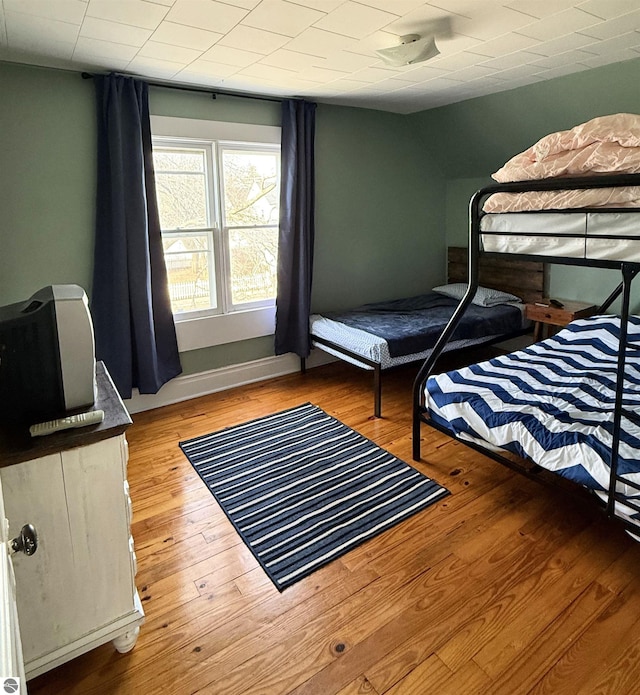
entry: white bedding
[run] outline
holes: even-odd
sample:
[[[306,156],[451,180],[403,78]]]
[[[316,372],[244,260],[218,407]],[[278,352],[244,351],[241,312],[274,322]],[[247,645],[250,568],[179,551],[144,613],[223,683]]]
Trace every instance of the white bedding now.
[[[482,234],[482,243],[484,251],[534,255],[551,255],[583,259],[640,262],[640,212],[626,212],[577,212],[555,213],[551,212],[487,214],[482,217],[480,224],[481,232],[498,232],[498,234]],[[614,234],[617,238],[611,239],[606,236]]]

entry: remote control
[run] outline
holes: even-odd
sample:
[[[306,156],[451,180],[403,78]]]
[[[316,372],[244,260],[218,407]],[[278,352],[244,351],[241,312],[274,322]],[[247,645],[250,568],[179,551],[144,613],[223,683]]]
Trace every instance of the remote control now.
[[[104,410],[95,410],[50,421],[36,424],[31,426],[29,430],[32,437],[48,435],[62,430],[87,426],[101,423],[104,418]]]
[[[556,299],[550,299],[549,302],[551,305],[557,308],[563,308],[564,306],[564,304],[558,300]]]

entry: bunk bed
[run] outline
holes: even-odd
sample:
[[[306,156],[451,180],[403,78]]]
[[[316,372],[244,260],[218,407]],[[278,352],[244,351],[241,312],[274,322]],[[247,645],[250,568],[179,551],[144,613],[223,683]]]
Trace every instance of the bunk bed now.
[[[466,291],[467,249],[459,247],[449,247],[447,257],[447,285],[434,288],[432,292],[416,297],[365,305],[349,311],[315,314],[310,317],[310,334],[312,345],[357,367],[373,371],[374,416],[381,417],[382,371],[401,365],[424,360],[430,353],[436,341],[458,304],[460,293]],[[540,301],[545,295],[549,283],[545,265],[538,261],[516,261],[498,258],[484,260],[479,267],[479,293],[445,351],[456,351],[499,342],[521,335],[531,328],[524,315],[524,302]],[[302,371],[306,368],[303,360]]]
[[[470,203],[468,289],[432,351],[420,369],[413,387],[413,459],[421,460],[421,426],[425,423],[515,470],[537,479],[569,480],[598,499],[609,517],[618,519],[634,537],[640,536],[640,317],[631,315],[631,287],[640,267],[640,165],[626,163],[609,172],[580,170],[579,177],[564,171],[554,177],[502,182],[480,189]],[[471,301],[478,283],[478,267],[482,257],[498,255],[525,260],[539,259],[545,263],[617,269],[622,279],[602,304],[595,316],[577,320],[552,337],[519,351],[444,374],[435,373],[435,364]],[[614,132],[603,141],[624,149],[616,155],[619,159],[640,145],[640,117],[636,117],[636,143],[620,145]],[[619,314],[608,313],[615,300],[620,300]]]

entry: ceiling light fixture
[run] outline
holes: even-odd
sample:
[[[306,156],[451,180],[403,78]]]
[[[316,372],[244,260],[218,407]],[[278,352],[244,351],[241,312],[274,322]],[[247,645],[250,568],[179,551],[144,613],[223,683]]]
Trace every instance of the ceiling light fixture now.
[[[376,50],[375,52],[386,64],[396,67],[422,62],[437,56],[440,52],[437,47],[433,36],[421,37],[416,34],[411,34],[400,37],[401,44],[392,47]]]

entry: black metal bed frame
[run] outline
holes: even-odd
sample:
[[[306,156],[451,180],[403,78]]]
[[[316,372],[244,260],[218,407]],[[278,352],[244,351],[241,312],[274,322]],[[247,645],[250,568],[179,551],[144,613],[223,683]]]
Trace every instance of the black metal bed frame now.
[[[363,356],[327,339],[311,334],[309,338],[321,348],[325,346],[344,356],[368,366],[373,370],[373,383],[374,415],[377,419],[381,417],[382,383],[382,372],[384,371],[380,363]],[[479,347],[484,347],[499,343],[527,334],[531,330],[528,327],[521,330],[501,335],[491,339],[465,347],[457,349],[456,352],[460,352],[466,350],[472,350]],[[306,360],[301,357],[301,374],[306,373]],[[403,364],[396,367],[388,367],[389,370],[408,364],[414,364],[422,360],[418,359]],[[351,363],[354,367],[361,368],[360,365]]]
[[[421,424],[425,423],[508,467],[534,479],[540,479],[540,467],[523,468],[499,453],[476,443],[460,439],[447,429],[430,419],[425,404],[425,384],[433,373],[436,362],[474,296],[478,286],[479,259],[482,254],[490,256],[509,256],[515,259],[541,261],[547,263],[619,269],[623,279],[599,308],[599,313],[604,313],[616,299],[622,295],[620,326],[610,465],[610,477],[605,510],[608,517],[618,519],[627,529],[639,533],[640,524],[618,516],[615,510],[615,501],[619,502],[640,513],[640,505],[616,493],[616,483],[620,481],[640,491],[640,485],[617,474],[622,415],[640,425],[640,414],[624,409],[622,405],[625,367],[627,351],[639,351],[640,345],[630,345],[627,340],[631,283],[640,270],[640,262],[616,261],[555,256],[486,252],[481,249],[481,234],[488,235],[493,232],[480,232],[480,222],[483,215],[481,205],[487,197],[495,193],[514,193],[534,191],[577,190],[626,186],[640,186],[640,174],[624,174],[550,179],[490,185],[477,191],[471,199],[469,207],[468,285],[467,290],[428,358],[424,362],[415,379],[413,389],[413,457],[417,462],[421,456]],[[639,208],[605,209],[587,209],[553,210],[553,212],[640,212]],[[588,238],[599,239],[615,239],[620,237],[614,234],[599,234]],[[577,238],[577,234],[559,234],[553,237]],[[631,236],[624,235],[625,240],[640,240],[640,234]],[[519,236],[548,236],[544,234],[519,233]]]

